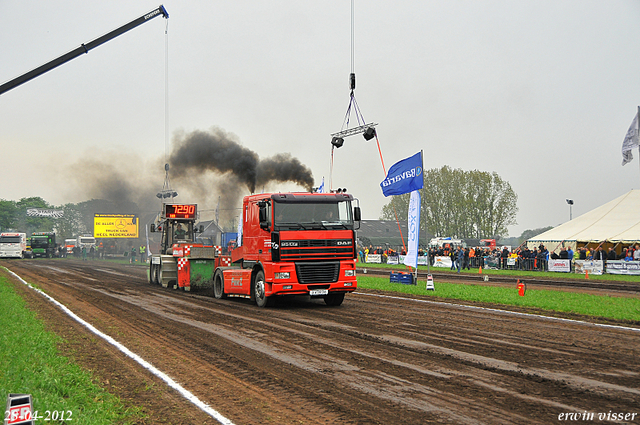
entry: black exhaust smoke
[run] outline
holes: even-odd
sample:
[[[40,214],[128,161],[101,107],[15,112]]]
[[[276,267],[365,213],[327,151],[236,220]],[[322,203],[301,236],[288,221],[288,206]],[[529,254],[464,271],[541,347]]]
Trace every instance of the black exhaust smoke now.
[[[256,153],[240,145],[234,136],[218,128],[214,128],[208,132],[197,130],[174,140],[174,147],[170,157],[171,171],[172,178],[183,179],[198,172],[212,171],[221,174],[231,173],[237,180],[246,185],[250,192],[254,193],[257,185],[263,185],[273,181],[278,182],[290,181],[299,184],[309,191],[313,187],[314,181],[311,170],[289,154],[278,154],[261,161]]]
[[[198,202],[200,211],[219,211],[221,221],[235,219],[238,215],[245,186],[253,194],[258,187],[274,182],[293,182],[310,191],[314,183],[311,171],[297,159],[288,154],[280,154],[261,160],[256,153],[242,146],[234,135],[217,128],[207,131],[196,131],[186,134],[177,134],[173,141],[173,150],[169,158],[171,180],[184,202]],[[136,155],[129,155],[127,161],[123,161],[120,152],[102,152],[98,155],[93,152],[79,160],[74,168],[81,169],[83,173],[73,173],[71,178],[78,184],[71,192],[74,196],[83,195],[89,199],[109,201],[111,206],[95,212],[126,214],[158,210],[158,199],[155,194],[162,188],[163,166],[166,159],[161,157],[144,160]]]

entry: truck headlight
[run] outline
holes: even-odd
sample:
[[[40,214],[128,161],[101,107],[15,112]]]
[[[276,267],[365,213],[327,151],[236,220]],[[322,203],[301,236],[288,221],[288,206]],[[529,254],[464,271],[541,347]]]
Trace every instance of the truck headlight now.
[[[348,269],[346,270],[345,271],[345,276],[349,277],[356,276],[356,270],[354,269]]]
[[[290,277],[290,272],[278,272],[274,274],[274,278],[277,279],[289,279]]]

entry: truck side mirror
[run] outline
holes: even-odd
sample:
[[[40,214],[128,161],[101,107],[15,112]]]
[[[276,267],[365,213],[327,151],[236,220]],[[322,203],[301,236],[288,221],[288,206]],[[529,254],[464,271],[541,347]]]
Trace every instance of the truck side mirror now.
[[[150,223],[150,232],[152,232],[152,233],[156,231],[155,226],[156,225],[152,223],[151,225]]]
[[[358,206],[354,207],[354,221],[361,221],[361,212],[360,207],[356,207]]]
[[[267,206],[265,202],[260,202],[258,203],[259,209],[259,216],[260,228],[264,230],[268,230],[270,226],[269,227],[270,224],[267,219]]]
[[[200,225],[198,229],[199,233],[203,233],[204,232],[204,228],[203,225]]]

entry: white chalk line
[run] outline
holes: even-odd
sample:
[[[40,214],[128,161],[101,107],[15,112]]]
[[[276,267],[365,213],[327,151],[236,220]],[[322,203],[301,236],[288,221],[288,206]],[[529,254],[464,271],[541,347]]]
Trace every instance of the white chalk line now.
[[[465,309],[486,310],[484,311],[497,312],[502,314],[531,317],[546,320],[550,320],[580,324],[592,326],[640,332],[640,328],[627,327],[618,325],[613,325],[589,322],[579,320],[540,315],[529,313],[517,312],[492,308],[451,303],[429,300],[411,298],[387,295],[357,292],[352,294],[402,300],[433,304],[445,306],[453,306]]]
[[[177,391],[186,399],[222,424],[227,425],[233,425],[233,422],[199,399],[193,394],[184,388],[167,375],[111,337],[100,331],[92,325],[82,319],[65,306],[41,290],[34,287],[12,271],[3,266],[3,268],[32,290],[36,291],[62,310],[68,315],[91,331],[93,333],[109,343],[166,383],[168,386]]]

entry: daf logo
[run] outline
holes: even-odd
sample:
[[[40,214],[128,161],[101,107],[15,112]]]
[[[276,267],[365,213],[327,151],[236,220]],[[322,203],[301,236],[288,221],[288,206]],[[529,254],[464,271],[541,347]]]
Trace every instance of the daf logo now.
[[[351,241],[349,240],[341,240],[337,241],[336,240],[336,245],[339,246],[346,246],[351,245]]]

